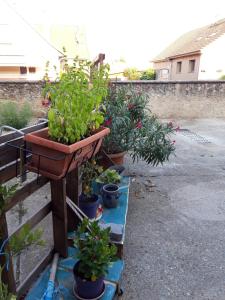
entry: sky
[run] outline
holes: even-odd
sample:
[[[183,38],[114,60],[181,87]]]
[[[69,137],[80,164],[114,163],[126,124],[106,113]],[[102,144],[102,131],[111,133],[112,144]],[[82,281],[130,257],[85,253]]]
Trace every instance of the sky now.
[[[184,33],[188,31],[214,22],[225,17],[225,0],[135,0],[79,0],[40,0],[36,1],[32,0],[0,0],[8,3],[31,24],[39,23],[48,25],[53,24],[70,24],[82,26],[86,31],[88,45],[91,57],[93,58],[99,53],[105,53],[108,61],[112,61],[122,58],[126,60],[129,66],[140,68],[148,67],[150,61],[166,47],[177,38]]]

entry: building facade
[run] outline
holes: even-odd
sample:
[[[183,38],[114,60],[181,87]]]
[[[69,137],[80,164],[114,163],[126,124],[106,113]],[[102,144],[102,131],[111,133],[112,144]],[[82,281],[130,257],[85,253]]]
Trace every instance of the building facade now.
[[[224,58],[225,42],[225,18],[213,24],[192,31],[187,33],[182,36],[168,47],[153,60],[153,65],[156,72],[156,79],[161,80],[217,80],[221,78],[221,76],[225,74],[225,62]]]

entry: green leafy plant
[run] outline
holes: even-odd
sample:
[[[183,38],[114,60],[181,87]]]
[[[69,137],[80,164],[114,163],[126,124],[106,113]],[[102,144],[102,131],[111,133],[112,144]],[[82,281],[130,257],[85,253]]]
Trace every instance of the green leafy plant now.
[[[7,102],[1,102],[0,107],[0,125],[6,125],[19,129],[23,128],[28,124],[32,117],[32,110],[30,104],[27,102],[23,103],[22,105],[18,105],[18,103],[10,101],[5,101]]]
[[[106,108],[105,126],[110,127],[110,134],[104,138],[103,145],[104,148],[107,153],[118,153],[126,151],[130,151],[133,160],[144,159],[147,163],[151,163],[153,165],[157,165],[169,159],[170,154],[174,152],[175,149],[173,140],[171,140],[170,135],[174,133],[175,129],[173,125],[160,123],[158,119],[151,112],[148,108],[148,98],[147,94],[135,91],[131,88],[121,88],[116,90],[111,89],[108,100],[105,104]]]
[[[23,250],[31,246],[44,246],[45,244],[45,242],[41,239],[43,234],[43,230],[41,229],[37,229],[32,232],[30,226],[27,224],[25,224],[22,228],[17,235],[13,235],[11,239],[10,240],[10,247],[11,251],[14,256],[21,253],[22,251]]]
[[[135,68],[126,68],[123,73],[124,76],[127,77],[128,80],[139,80],[140,78],[140,72]]]
[[[8,200],[9,199],[13,196],[16,190],[18,185],[17,184],[10,186],[8,186],[0,184],[0,216],[4,210]]]
[[[48,113],[49,127],[49,135],[51,139],[66,144],[71,144],[83,138],[88,136],[100,126],[104,119],[103,113],[100,109],[102,101],[106,97],[108,89],[108,73],[109,69],[108,65],[102,65],[98,68],[92,68],[90,61],[80,61],[75,58],[74,63],[71,67],[66,62],[64,71],[54,84],[47,80],[46,81],[46,86],[43,93],[50,95],[51,101],[51,106]]]
[[[97,163],[95,159],[91,159],[93,160],[88,161],[84,164],[83,164],[81,169],[82,177],[81,175],[82,181],[82,191],[85,195],[89,196],[91,195],[93,191],[92,188],[92,184],[95,179],[103,172],[103,168],[99,165]]]
[[[96,180],[97,183],[107,184],[111,183],[116,184],[120,183],[121,179],[121,177],[116,170],[107,169],[107,170],[102,173]]]
[[[150,69],[146,70],[141,73],[140,80],[155,80],[156,78],[156,74],[154,69]]]
[[[74,243],[78,250],[77,256],[80,261],[79,268],[79,273],[86,279],[94,281],[99,278],[107,274],[107,270],[110,263],[116,260],[116,254],[117,250],[114,244],[110,244],[110,239],[109,235],[110,231],[110,228],[104,229],[100,228],[97,221],[91,222],[86,219],[84,219],[82,223],[79,225],[74,242]],[[88,226],[89,230],[86,230]]]
[[[3,269],[0,265],[0,299],[3,300],[16,300],[16,296],[10,293],[9,293],[7,285],[2,282],[2,273]]]

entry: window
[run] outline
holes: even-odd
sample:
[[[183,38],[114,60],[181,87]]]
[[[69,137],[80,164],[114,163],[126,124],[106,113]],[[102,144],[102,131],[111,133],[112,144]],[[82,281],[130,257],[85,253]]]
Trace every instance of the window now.
[[[163,79],[168,79],[169,71],[168,69],[161,69],[160,72],[160,77]]]
[[[189,73],[190,73],[194,72],[195,68],[195,60],[189,60]]]
[[[29,67],[29,73],[35,73],[36,72],[36,68],[34,67]]]
[[[27,74],[27,68],[25,67],[20,67],[20,74]]]
[[[182,67],[182,62],[180,61],[178,62],[177,63],[177,67],[176,71],[177,73],[181,73]]]

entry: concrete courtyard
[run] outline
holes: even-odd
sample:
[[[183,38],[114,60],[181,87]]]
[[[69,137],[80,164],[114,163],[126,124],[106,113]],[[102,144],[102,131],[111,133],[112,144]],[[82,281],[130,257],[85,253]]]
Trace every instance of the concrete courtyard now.
[[[181,131],[172,139],[176,140],[176,156],[172,156],[169,162],[157,167],[151,167],[142,162],[133,165],[131,160],[127,157],[127,173],[132,176],[129,208],[126,232],[125,252],[125,270],[123,280],[125,292],[123,298],[125,300],[137,299],[146,300],[184,300],[188,299],[201,300],[220,300],[225,299],[225,120],[220,119],[214,120],[203,120],[181,121],[175,122],[183,129],[188,129],[192,132]]]

